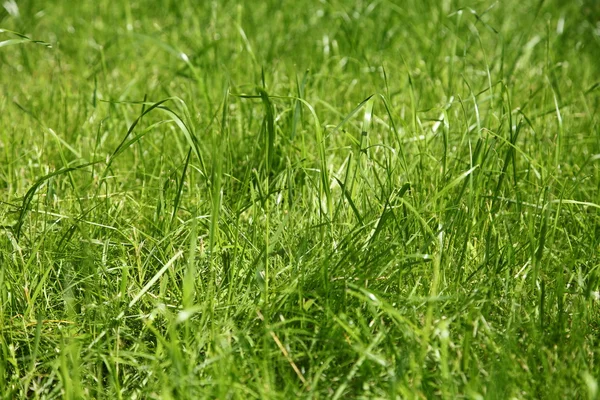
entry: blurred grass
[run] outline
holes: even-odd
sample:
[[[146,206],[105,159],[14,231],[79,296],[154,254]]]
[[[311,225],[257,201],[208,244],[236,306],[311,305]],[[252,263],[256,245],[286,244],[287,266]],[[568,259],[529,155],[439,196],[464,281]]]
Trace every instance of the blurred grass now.
[[[341,398],[598,398],[600,222],[599,163],[600,17],[595,2],[521,1],[292,1],[38,2],[4,2],[0,15],[0,101],[0,392],[4,398]]]

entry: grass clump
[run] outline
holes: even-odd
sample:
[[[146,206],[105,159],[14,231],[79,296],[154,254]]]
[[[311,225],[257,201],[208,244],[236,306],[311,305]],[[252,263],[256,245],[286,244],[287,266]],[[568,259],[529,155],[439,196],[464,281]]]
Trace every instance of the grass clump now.
[[[0,392],[4,398],[516,398],[598,398],[600,318],[600,149],[599,100],[600,12],[594,2],[380,1],[145,2],[105,1],[50,4],[33,0],[22,3],[5,2],[0,16]]]

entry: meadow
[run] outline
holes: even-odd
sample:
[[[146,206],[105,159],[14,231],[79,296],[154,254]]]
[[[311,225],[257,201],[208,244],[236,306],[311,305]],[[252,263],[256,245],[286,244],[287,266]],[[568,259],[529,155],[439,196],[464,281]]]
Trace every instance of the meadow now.
[[[520,0],[308,0],[6,1],[0,7],[0,398],[218,399],[455,399],[598,399],[600,372],[600,7],[596,1]]]

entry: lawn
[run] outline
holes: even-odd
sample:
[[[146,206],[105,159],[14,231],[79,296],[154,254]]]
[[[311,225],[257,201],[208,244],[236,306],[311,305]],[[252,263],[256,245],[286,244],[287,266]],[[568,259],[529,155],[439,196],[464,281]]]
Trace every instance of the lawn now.
[[[600,7],[594,0],[423,1],[419,0],[73,1],[6,0],[0,11],[0,398],[218,399],[431,399],[598,399],[600,378]]]

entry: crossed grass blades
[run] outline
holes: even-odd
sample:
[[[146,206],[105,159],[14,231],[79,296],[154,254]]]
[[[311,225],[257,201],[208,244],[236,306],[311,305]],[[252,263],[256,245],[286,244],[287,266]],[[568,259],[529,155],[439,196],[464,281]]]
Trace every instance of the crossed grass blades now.
[[[600,252],[599,15],[595,2],[517,1],[290,1],[43,2],[3,2],[0,18],[0,395],[8,398],[598,398],[599,278]]]

